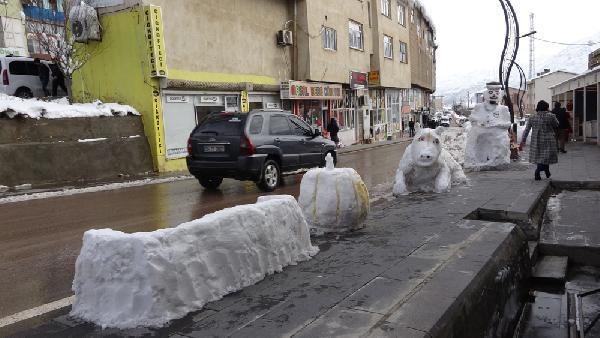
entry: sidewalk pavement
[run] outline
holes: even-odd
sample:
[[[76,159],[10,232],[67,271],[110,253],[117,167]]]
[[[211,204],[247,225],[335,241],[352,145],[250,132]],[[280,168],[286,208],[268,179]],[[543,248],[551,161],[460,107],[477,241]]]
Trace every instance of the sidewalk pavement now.
[[[304,337],[355,336],[435,337],[448,335],[465,336],[502,335],[517,315],[519,301],[527,290],[519,284],[530,272],[527,243],[522,232],[513,224],[472,219],[473,212],[490,205],[500,211],[514,208],[529,211],[549,187],[550,180],[533,181],[533,166],[521,163],[506,171],[491,171],[468,173],[469,185],[455,187],[446,194],[416,194],[398,198],[388,197],[374,205],[363,229],[352,233],[315,238],[312,242],[320,247],[320,253],[311,260],[267,277],[263,281],[207,305],[202,309],[159,329],[105,330],[88,323],[83,323],[63,315],[31,330],[20,332],[16,336],[109,336],[138,335],[185,337],[269,337],[292,336]],[[569,154],[560,154],[560,165],[550,167],[555,178],[567,181],[584,180],[600,180],[600,146],[574,144],[569,147]]]

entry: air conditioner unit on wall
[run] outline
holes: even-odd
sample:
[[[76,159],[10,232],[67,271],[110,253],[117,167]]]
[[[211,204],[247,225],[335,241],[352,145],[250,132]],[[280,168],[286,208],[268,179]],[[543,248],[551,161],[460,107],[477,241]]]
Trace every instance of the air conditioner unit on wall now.
[[[277,32],[277,44],[283,46],[290,45],[294,44],[293,43],[292,31],[288,30],[281,30]]]
[[[75,38],[75,41],[80,42],[86,42],[89,40],[101,40],[101,29],[98,17],[97,12],[93,7],[83,3],[82,3],[71,8],[69,15],[69,17],[71,32]]]

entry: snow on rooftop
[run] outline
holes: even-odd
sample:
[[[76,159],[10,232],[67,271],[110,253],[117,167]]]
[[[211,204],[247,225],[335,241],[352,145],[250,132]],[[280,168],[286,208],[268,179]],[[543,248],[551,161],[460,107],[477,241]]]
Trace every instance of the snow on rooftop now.
[[[41,118],[55,119],[62,118],[87,117],[114,116],[141,115],[136,109],[128,105],[124,105],[115,103],[104,103],[98,100],[91,103],[78,103],[70,104],[66,98],[49,101],[45,101],[37,99],[24,99],[3,94],[0,94],[0,114],[4,114],[10,118],[21,116],[38,119]]]

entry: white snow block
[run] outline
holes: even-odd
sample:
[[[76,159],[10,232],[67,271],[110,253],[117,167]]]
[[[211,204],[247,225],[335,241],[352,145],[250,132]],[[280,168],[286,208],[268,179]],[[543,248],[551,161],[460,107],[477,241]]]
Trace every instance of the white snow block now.
[[[400,161],[396,174],[393,190],[393,196],[407,195],[412,192],[433,192],[440,193],[450,191],[452,184],[466,183],[466,177],[461,166],[455,161],[448,151],[442,148],[440,137],[443,132],[444,128],[438,128],[435,130],[425,128],[420,130],[414,138],[412,142],[406,149]]]
[[[216,212],[172,228],[143,233],[128,234],[110,229],[90,230],[83,235],[83,246],[77,259],[73,289],[75,297],[71,315],[104,327],[125,328],[162,326],[171,320],[183,317],[189,312],[201,309],[206,303],[217,300],[230,293],[256,283],[269,274],[282,270],[285,266],[309,259],[318,252],[318,248],[311,245],[309,229],[298,204],[292,196],[280,196],[276,198],[261,199],[255,204],[238,206]]]
[[[334,168],[332,156],[328,154],[326,158],[327,166],[323,168],[311,169],[302,178],[298,200],[310,229],[311,234],[318,235],[330,232],[343,232],[357,229],[361,227],[370,210],[370,203],[368,191],[359,174],[353,168]]]

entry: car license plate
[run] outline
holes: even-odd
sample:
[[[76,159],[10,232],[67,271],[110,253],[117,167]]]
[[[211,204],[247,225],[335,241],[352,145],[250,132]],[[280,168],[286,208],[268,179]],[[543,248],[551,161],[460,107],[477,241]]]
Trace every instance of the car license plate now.
[[[205,146],[204,147],[204,152],[212,152],[210,153],[219,152],[224,152],[225,148],[224,145],[207,145]]]

